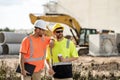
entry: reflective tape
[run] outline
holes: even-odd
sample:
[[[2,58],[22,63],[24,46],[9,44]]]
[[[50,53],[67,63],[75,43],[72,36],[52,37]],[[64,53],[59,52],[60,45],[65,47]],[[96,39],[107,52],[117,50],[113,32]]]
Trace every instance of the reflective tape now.
[[[33,43],[31,38],[30,37],[29,35],[28,38],[30,42],[30,58],[29,59],[25,59],[25,62],[36,61],[40,60],[44,60],[46,55],[46,50],[44,50],[44,56],[36,58],[33,58]],[[44,41],[43,37],[42,36],[42,41]]]
[[[62,65],[69,65],[73,63],[69,62],[60,62],[58,63],[54,63],[53,66]]]
[[[32,40],[28,35],[28,38],[30,42],[30,57],[34,56],[33,55],[33,45]]]
[[[66,48],[69,48],[70,41],[71,40],[67,39]]]

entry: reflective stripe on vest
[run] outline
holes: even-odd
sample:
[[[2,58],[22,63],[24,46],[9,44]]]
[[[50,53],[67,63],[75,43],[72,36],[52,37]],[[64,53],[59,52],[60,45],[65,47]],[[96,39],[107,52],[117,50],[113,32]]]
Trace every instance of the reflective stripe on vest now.
[[[66,48],[70,48],[69,47],[70,40],[68,39],[67,39]]]
[[[52,48],[50,48],[51,60],[52,62],[50,63],[54,66],[59,65],[68,65],[73,63],[70,62],[62,62],[54,63],[53,65],[53,59]],[[67,39],[66,46],[66,48],[69,48],[70,40],[71,39]]]
[[[33,44],[32,40],[28,35],[28,38],[30,42],[30,58],[29,59],[25,59],[25,62],[36,61],[45,59],[46,54],[46,50],[44,50],[44,56],[36,58],[31,57],[33,56]],[[42,41],[44,41],[43,37],[42,36]]]
[[[62,65],[69,65],[73,63],[71,62],[57,62],[59,63],[54,63],[53,66]]]

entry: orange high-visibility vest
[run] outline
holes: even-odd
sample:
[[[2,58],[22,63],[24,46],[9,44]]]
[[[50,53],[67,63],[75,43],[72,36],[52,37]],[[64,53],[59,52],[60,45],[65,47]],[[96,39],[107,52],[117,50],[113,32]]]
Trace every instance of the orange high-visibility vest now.
[[[46,47],[49,42],[50,38],[46,37],[42,38],[35,38],[31,36],[27,37],[27,38],[23,40],[22,45],[20,51],[21,52],[26,54],[24,54],[25,62],[35,65],[36,67],[34,72],[37,72],[44,68],[44,62],[46,54]]]

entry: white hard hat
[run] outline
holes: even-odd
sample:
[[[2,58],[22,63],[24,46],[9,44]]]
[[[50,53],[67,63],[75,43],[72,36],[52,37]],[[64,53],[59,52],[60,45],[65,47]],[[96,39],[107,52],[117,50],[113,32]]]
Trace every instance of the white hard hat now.
[[[45,21],[41,20],[37,20],[34,24],[34,27],[37,27],[42,29],[47,30],[46,25],[47,25]]]

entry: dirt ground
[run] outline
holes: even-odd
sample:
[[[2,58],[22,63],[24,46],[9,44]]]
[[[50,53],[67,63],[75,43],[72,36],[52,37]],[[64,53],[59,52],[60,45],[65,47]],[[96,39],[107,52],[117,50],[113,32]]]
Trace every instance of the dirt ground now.
[[[120,78],[120,56],[106,57],[99,57],[85,56],[81,56],[77,59],[79,60],[74,61],[73,64],[73,71],[75,79],[76,80],[85,80],[85,78],[83,79],[80,77],[87,77],[85,76],[90,77],[92,74],[92,77],[99,76],[106,77],[104,78],[112,76],[117,77],[119,78],[113,79],[114,80],[119,80]],[[17,56],[0,56],[0,61],[5,61],[6,63],[5,67],[6,65],[7,67],[7,65],[11,67],[14,67],[14,71],[16,68],[16,66],[19,62],[19,57]],[[104,79],[105,80],[113,80],[111,79],[107,78],[109,79]],[[96,80],[94,79],[86,79],[89,80]],[[97,80],[99,79],[97,78],[96,78]],[[103,78],[101,78],[102,80],[103,80]]]
[[[113,56],[109,57],[100,57],[86,56],[80,56],[78,60],[74,61],[75,64],[82,63],[86,64],[89,63],[93,62],[96,63],[104,63],[102,62],[107,63],[112,62],[116,62],[120,63],[120,56],[115,56],[111,57]]]
[[[73,72],[79,72],[77,73],[81,76],[88,76],[89,72],[94,78],[97,74],[97,76],[102,76],[107,77],[105,76],[109,77],[112,76],[116,77],[120,77],[120,56],[108,57],[99,57],[85,56],[80,56],[79,59],[73,62],[74,66],[73,64]],[[115,80],[117,80],[116,78]]]
[[[101,67],[102,68],[106,67],[110,67],[116,64],[119,69],[120,69],[120,56],[106,57],[100,57],[86,56],[81,56],[78,58],[79,59],[75,61],[74,60],[73,65],[78,66],[87,66],[96,67],[95,65],[99,65],[97,67]],[[1,60],[6,62],[8,65],[13,66],[19,63],[19,56],[16,55],[12,56],[14,55],[10,56],[12,55],[7,55],[3,56],[0,56],[0,62]],[[100,65],[104,65],[105,66],[100,66]]]

